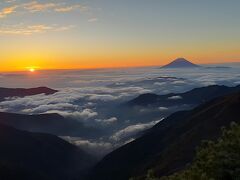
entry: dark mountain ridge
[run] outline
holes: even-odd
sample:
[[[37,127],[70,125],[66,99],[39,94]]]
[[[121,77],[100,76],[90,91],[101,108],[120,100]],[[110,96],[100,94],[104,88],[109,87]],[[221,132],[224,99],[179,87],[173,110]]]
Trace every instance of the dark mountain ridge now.
[[[22,130],[24,130],[32,132],[37,132],[48,133],[60,136],[67,136],[82,137],[86,137],[93,138],[101,133],[101,131],[94,128],[84,126],[83,123],[71,118],[66,118],[58,114],[46,114],[32,115],[16,114],[12,113],[0,112],[0,123],[3,124]],[[95,131],[94,135],[93,136],[90,132]]]
[[[0,88],[0,101],[4,100],[4,98],[11,97],[19,97],[30,96],[40,94],[44,94],[48,95],[53,94],[59,91],[45,87],[38,87],[36,88],[31,88],[27,89],[23,88]]]
[[[145,175],[148,169],[153,169],[158,175],[158,177],[174,173],[178,170],[184,169],[193,159],[196,147],[200,145],[202,140],[214,140],[220,136],[221,132],[221,127],[228,126],[233,121],[240,123],[238,116],[240,108],[240,92],[222,97],[219,97],[189,111],[183,111],[175,113],[159,123],[149,130],[141,137],[130,143],[123,146],[109,154],[101,161],[98,164],[94,169],[90,178],[90,179],[109,180],[115,179],[116,180],[125,180],[135,176],[140,177]]]
[[[217,85],[213,85],[205,87],[197,88],[183,93],[172,93],[164,95],[158,95],[149,93],[147,94],[143,94],[132,100],[127,103],[128,105],[133,106],[157,106],[161,107],[168,106],[174,106],[186,104],[193,105],[198,105],[202,103],[206,102],[214,98],[225,95],[231,93],[240,91],[240,85],[239,85],[235,87],[229,87],[222,85],[223,86]]]
[[[56,136],[47,134],[39,133],[32,133],[25,131],[23,131],[0,124],[0,179],[22,180],[71,180],[79,178],[84,175],[84,171],[86,171],[95,161],[95,159],[77,147],[71,144]]]

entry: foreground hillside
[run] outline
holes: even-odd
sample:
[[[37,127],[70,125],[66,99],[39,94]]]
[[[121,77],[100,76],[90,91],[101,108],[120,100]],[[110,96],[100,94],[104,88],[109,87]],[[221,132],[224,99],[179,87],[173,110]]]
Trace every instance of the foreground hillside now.
[[[240,126],[234,123],[231,124],[231,129],[229,130],[224,129],[222,136],[215,143],[211,141],[205,142],[198,151],[195,159],[193,163],[185,170],[179,172],[167,177],[162,177],[161,180],[184,180],[189,179],[193,180],[208,179],[236,179],[236,180],[240,178],[240,173],[239,169],[240,165]],[[146,180],[160,180],[154,174],[154,170],[149,170]],[[132,178],[132,180],[136,180],[139,178]]]
[[[45,180],[69,180],[78,178],[83,177],[86,170],[88,168],[94,163],[94,159],[84,152],[75,146],[61,139],[56,136],[52,135],[37,133],[33,133],[22,131],[0,124],[0,179],[3,180]]]
[[[192,110],[179,112],[175,113],[156,125],[144,135],[138,139],[114,151],[105,157],[94,169],[90,179],[111,180],[113,179],[118,180],[126,180],[133,176],[144,177],[149,169],[153,168],[158,177],[168,175],[185,168],[186,165],[192,161],[195,155],[195,148],[201,144],[202,140],[214,140],[220,136],[221,132],[221,127],[225,126],[227,127],[233,121],[240,122],[238,116],[240,108],[240,93],[236,93],[215,99]]]

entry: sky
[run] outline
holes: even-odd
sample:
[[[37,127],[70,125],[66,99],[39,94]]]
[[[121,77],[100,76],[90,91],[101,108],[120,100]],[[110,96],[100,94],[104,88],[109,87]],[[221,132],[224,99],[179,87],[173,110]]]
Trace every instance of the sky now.
[[[19,71],[33,69],[74,69],[97,68],[123,67],[136,66],[148,66],[163,65],[178,57],[184,57],[198,64],[213,63],[240,62],[240,1],[238,0],[163,0],[109,0],[0,0],[0,60],[1,64],[0,71]]]

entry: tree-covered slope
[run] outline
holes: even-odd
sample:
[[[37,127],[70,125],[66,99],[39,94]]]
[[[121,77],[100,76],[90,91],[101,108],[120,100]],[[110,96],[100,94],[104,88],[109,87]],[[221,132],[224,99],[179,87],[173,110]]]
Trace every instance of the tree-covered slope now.
[[[210,141],[205,141],[198,150],[196,157],[192,164],[184,170],[176,173],[172,175],[160,178],[156,177],[153,169],[149,170],[146,180],[236,180],[240,179],[240,126],[233,122],[229,130],[224,129],[221,137],[216,142]],[[132,180],[137,179],[138,178],[132,178]]]

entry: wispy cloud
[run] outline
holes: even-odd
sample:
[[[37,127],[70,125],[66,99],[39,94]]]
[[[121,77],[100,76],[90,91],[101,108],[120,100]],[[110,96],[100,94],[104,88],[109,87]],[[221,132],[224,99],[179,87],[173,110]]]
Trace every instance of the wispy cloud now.
[[[65,31],[73,28],[75,26],[69,25],[71,26],[67,26],[49,25],[41,24],[29,25],[17,24],[19,25],[14,25],[4,26],[0,27],[0,35],[30,35],[40,33],[52,32],[61,31]]]
[[[98,20],[98,18],[91,18],[87,21],[90,22],[97,22]]]
[[[11,3],[16,2],[16,0],[5,0],[6,3]]]
[[[28,1],[14,0],[6,0],[2,3],[4,8],[0,9],[0,19],[6,18],[12,14],[11,18],[18,18],[22,16],[30,16],[34,20],[34,14],[41,13],[49,13],[49,16],[53,15],[56,16],[62,13],[69,13],[74,11],[79,12],[88,12],[90,8],[86,5],[81,4],[79,3],[75,3],[67,1],[61,1],[55,0],[48,1],[32,0]],[[0,23],[0,35],[30,35],[40,33],[66,31],[76,27],[76,25],[56,25],[56,22],[47,22],[49,23],[40,22],[33,25],[24,25],[23,23],[19,24],[8,23],[7,25]],[[98,20],[97,18],[92,18],[87,21],[94,22]],[[19,19],[16,20],[19,21]]]
[[[80,4],[75,4],[63,3],[49,2],[45,3],[41,3],[37,1],[34,1],[20,5],[26,10],[27,10],[32,13],[39,12],[51,11],[52,12],[70,12],[76,10],[85,11],[89,8],[86,6],[84,6]]]
[[[45,11],[54,12],[60,12],[58,13],[65,12],[70,12],[75,10],[86,11],[89,9],[88,7],[81,4],[72,4],[68,2],[60,2],[62,3],[51,1],[53,2],[46,2],[32,1],[25,3],[18,3],[15,1],[5,1],[5,3],[11,3],[16,5],[9,7],[7,7],[5,8],[0,11],[0,18],[5,17],[9,14],[11,14],[18,11],[16,11],[17,8],[19,12],[21,11],[33,13],[40,12],[47,12]]]
[[[11,14],[15,12],[15,8],[16,10],[17,6],[10,6],[12,7],[7,7],[1,10],[0,13],[0,18],[2,18],[6,17],[6,16]]]
[[[57,7],[57,4],[53,3],[40,3],[36,1],[33,1],[22,5],[24,8],[25,9],[31,12],[45,11],[49,9],[51,9]]]
[[[86,10],[88,8],[84,6],[82,6],[78,4],[79,5],[66,6],[58,7],[54,9],[56,12],[68,12],[78,9],[82,10]]]

